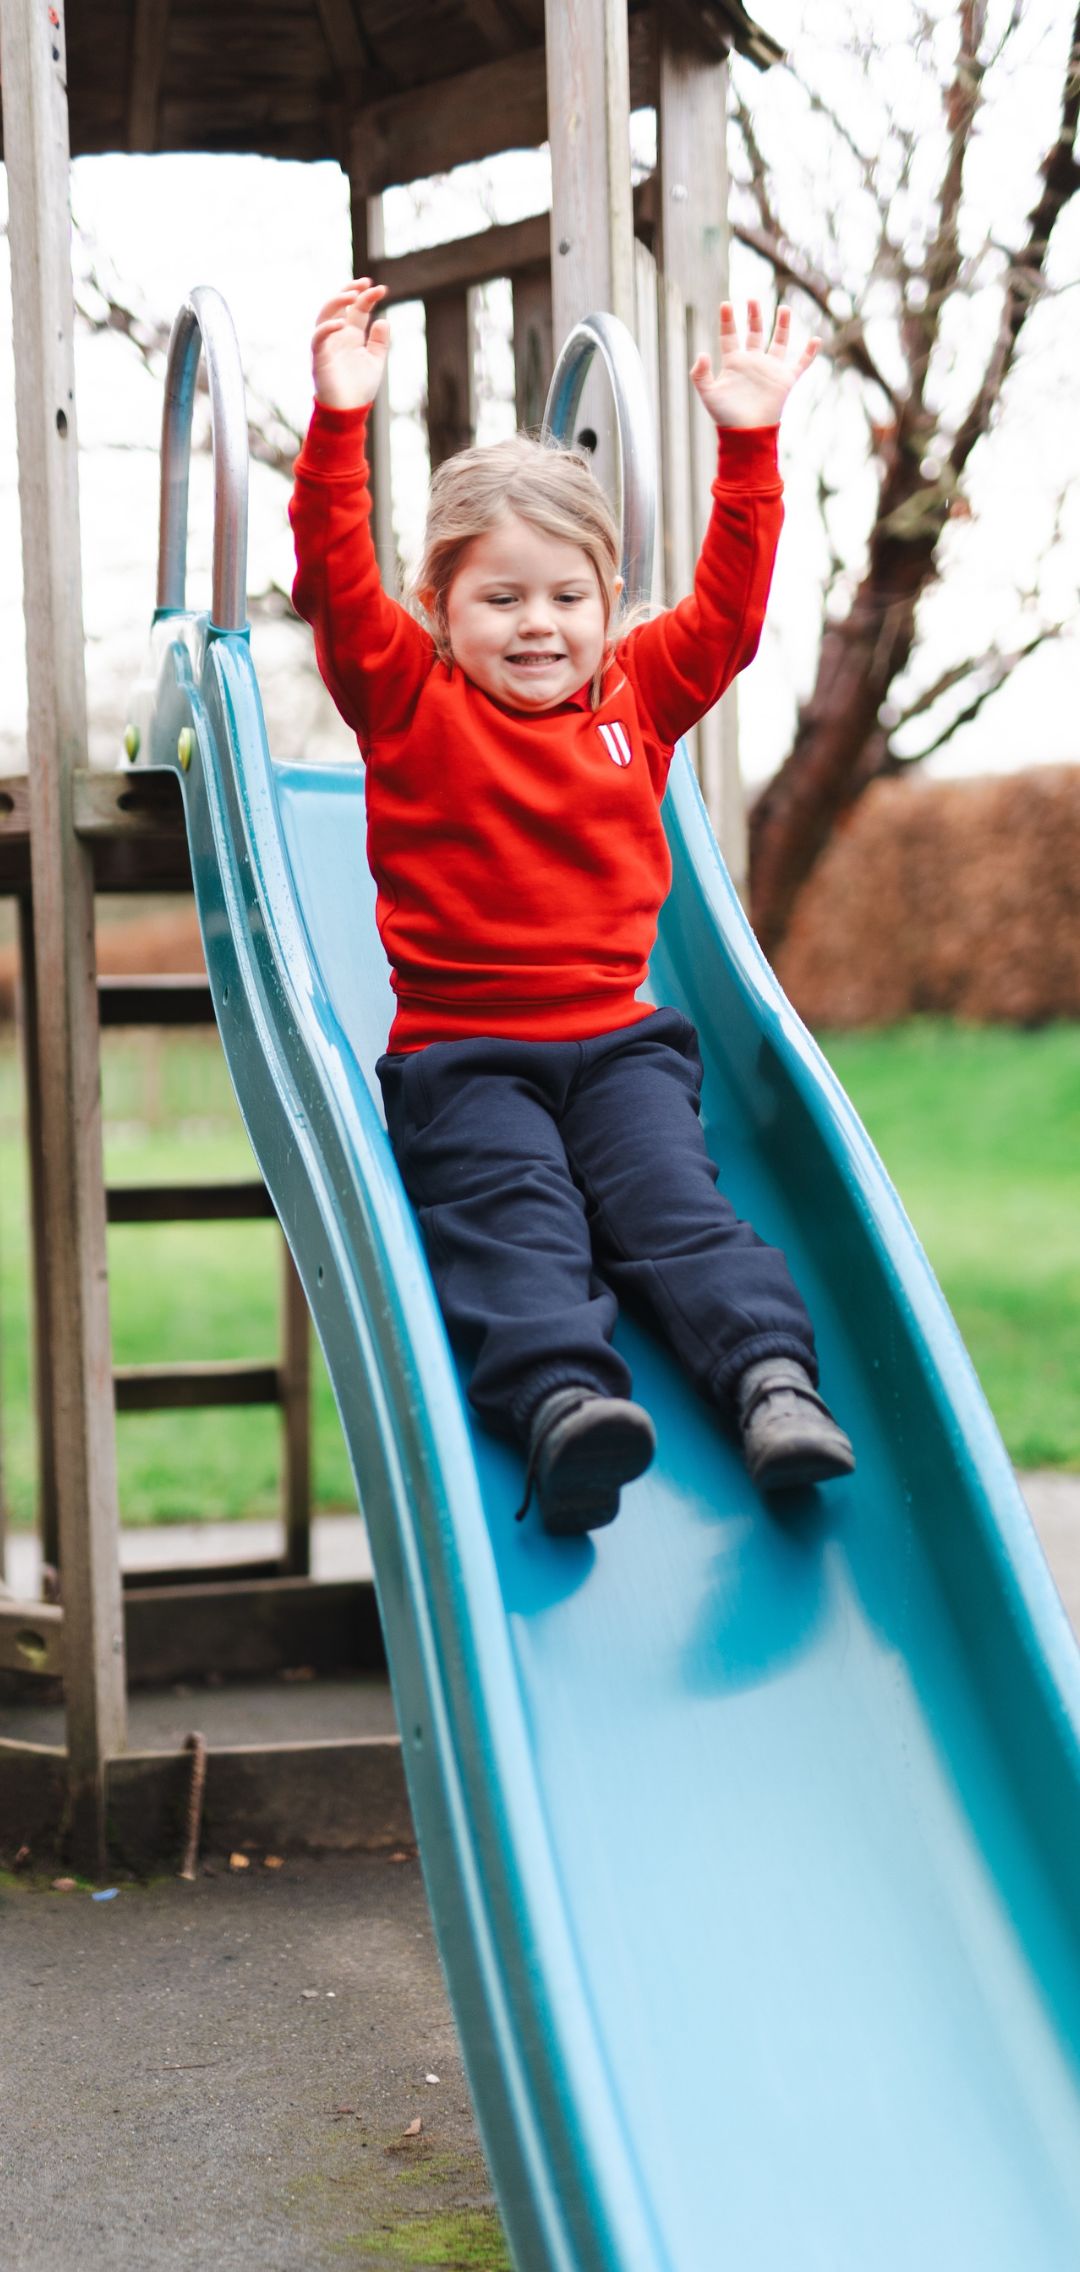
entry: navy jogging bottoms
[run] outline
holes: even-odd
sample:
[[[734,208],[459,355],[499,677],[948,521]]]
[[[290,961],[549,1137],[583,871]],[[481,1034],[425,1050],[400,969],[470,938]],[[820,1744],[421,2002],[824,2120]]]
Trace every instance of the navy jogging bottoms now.
[[[780,1251],[765,1244],[719,1192],[700,1121],[701,1064],[694,1027],[678,1012],[661,1008],[629,1027],[581,1042],[535,1042],[477,1037],[383,1057],[378,1066],[392,1147],[419,1220],[450,1337],[471,1363],[470,1400],[490,1426],[521,1437],[541,1396],[570,1383],[622,1397],[631,1392],[629,1369],[610,1343],[620,1297],[651,1314],[700,1391],[723,1407],[744,1367],[763,1357],[797,1358],[817,1378],[812,1325]]]

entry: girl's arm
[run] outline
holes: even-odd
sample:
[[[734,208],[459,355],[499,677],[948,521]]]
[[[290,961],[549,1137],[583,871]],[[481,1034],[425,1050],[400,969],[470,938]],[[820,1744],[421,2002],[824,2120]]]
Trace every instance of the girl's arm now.
[[[719,429],[719,468],[713,487],[713,511],[697,565],[692,594],[660,617],[631,633],[617,651],[661,740],[670,744],[698,720],[757,651],[782,519],[782,486],[775,452],[780,413],[792,386],[813,361],[819,342],[812,339],[795,365],[788,365],[789,311],[780,309],[771,345],[765,348],[759,303],[750,301],[746,345],[741,346],[731,305],[725,302],[720,311],[720,367],[717,373],[707,355],[699,356],[690,375],[703,403]]]
[[[365,742],[374,720],[382,732],[405,726],[433,660],[433,643],[418,623],[383,590],[370,533],[371,504],[365,449],[367,413],[384,373],[388,340],[387,323],[371,318],[383,290],[360,278],[321,310],[312,342],[316,400],[312,421],[297,463],[290,513],[298,559],[293,604],[313,628],[320,671],[341,713]]]

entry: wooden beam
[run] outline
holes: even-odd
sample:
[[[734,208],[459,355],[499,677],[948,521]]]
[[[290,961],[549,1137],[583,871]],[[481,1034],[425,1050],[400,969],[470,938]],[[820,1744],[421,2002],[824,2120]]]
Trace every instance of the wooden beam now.
[[[512,148],[534,148],[548,138],[549,84],[544,46],[504,56],[466,72],[362,106],[351,122],[348,171],[354,186],[361,183],[367,195]],[[653,102],[655,85],[653,34],[648,10],[634,15],[627,28],[625,0],[604,0],[603,19],[615,38],[614,57],[629,58],[629,100],[634,108]],[[580,17],[594,13],[582,0],[548,0],[552,19],[564,50],[577,41]],[[625,66],[616,62],[616,77],[625,76]],[[592,134],[597,122],[590,117],[587,131]]]
[[[329,55],[336,73],[343,76],[362,73],[369,67],[371,59],[352,0],[316,0],[316,9]]]
[[[548,211],[511,224],[496,225],[473,234],[377,262],[377,278],[387,288],[387,304],[413,299],[423,300],[443,290],[478,285],[499,278],[544,277],[550,294],[551,222]],[[634,233],[651,245],[655,229],[655,175],[650,175],[633,189]]]
[[[30,776],[31,846],[43,1137],[43,1179],[60,1537],[67,1598],[67,1698],[73,1841],[78,1866],[95,1871],[105,1862],[105,1760],[124,1746],[126,1724],[114,1427],[112,1406],[91,861],[73,827],[72,780],[87,754],[74,375],[65,37],[62,8],[29,7],[24,0],[0,0],[0,70],[10,209],[17,422],[28,676],[28,738],[37,760]]]
[[[277,1364],[223,1359],[168,1365],[117,1366],[113,1370],[116,1412],[123,1413],[280,1403],[281,1395],[280,1373]]]
[[[131,61],[127,111],[127,147],[130,152],[154,152],[158,149],[160,96],[171,12],[171,0],[135,0],[131,49]]]
[[[190,1221],[233,1221],[273,1218],[276,1212],[264,1182],[248,1178],[209,1183],[110,1186],[106,1191],[107,1218],[110,1225]]]
[[[396,1735],[263,1747],[210,1748],[207,1753],[200,1852],[220,1857],[247,1845],[257,1853],[383,1851],[413,1844],[414,1833],[405,1784],[400,1741]],[[110,1763],[108,1789],[110,1824],[116,1861],[139,1872],[182,1853],[191,1771],[190,1753],[131,1753]]]
[[[207,1751],[201,1853],[221,1856],[251,1843],[254,1852],[383,1851],[412,1844],[414,1837],[398,1736],[386,1735],[261,1747],[211,1748]],[[109,1762],[106,1785],[114,1861],[137,1871],[177,1863],[183,1848],[192,1764],[190,1751],[130,1752]],[[10,1862],[23,1844],[31,1847],[35,1862],[67,1852],[64,1828],[67,1762],[63,1751],[53,1747],[0,1741],[0,1856]]]
[[[0,1855],[10,1863],[23,1845],[30,1847],[37,1861],[43,1853],[60,1853],[69,1775],[67,1755],[61,1748],[0,1740]]]
[[[370,1578],[322,1582],[281,1573],[260,1579],[219,1577],[194,1583],[174,1576],[172,1584],[140,1584],[135,1578],[126,1590],[124,1605],[131,1684],[158,1686],[219,1672],[231,1678],[263,1679],[290,1667],[309,1667],[324,1675],[345,1670],[385,1672],[386,1659],[374,1589]]]
[[[200,974],[157,973],[135,978],[106,974],[98,980],[99,1019],[102,1027],[133,1026],[170,1027],[206,1026],[215,1024],[214,1006],[208,979]]]
[[[377,268],[378,281],[387,288],[388,304],[413,299],[426,299],[442,291],[465,288],[531,270],[547,270],[550,254],[550,222],[546,213],[532,216],[513,224],[493,226],[469,236],[380,261]]]
[[[509,21],[498,0],[462,0],[462,12],[480,33],[487,48],[493,56],[506,56],[518,51],[520,42],[516,27]]]
[[[76,769],[73,782],[73,809],[76,832],[87,840],[127,838],[138,842],[148,837],[186,840],[186,825],[179,776],[170,768],[156,768],[133,772],[106,772]],[[17,781],[9,785],[17,790]]]

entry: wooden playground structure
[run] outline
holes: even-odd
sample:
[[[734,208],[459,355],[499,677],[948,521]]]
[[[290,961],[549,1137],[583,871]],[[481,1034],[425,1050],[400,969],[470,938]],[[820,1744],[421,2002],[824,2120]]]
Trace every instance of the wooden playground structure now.
[[[726,280],[725,69],[733,44],[764,67],[778,52],[735,0],[443,0],[436,8],[358,0],[284,0],[271,11],[243,0],[221,21],[178,0],[105,0],[65,21],[62,0],[0,0],[4,157],[8,172],[29,710],[26,773],[0,783],[0,888],[18,907],[31,1172],[40,1523],[46,1560],[60,1572],[60,1602],[22,1602],[0,1592],[0,1689],[63,1678],[66,1749],[0,1740],[0,1801],[9,1839],[58,1843],[91,1874],[134,1840],[176,1851],[192,1759],[127,1748],[128,1683],[267,1672],[288,1664],[380,1666],[379,1620],[370,1584],[317,1585],[309,1575],[308,1320],[295,1272],[285,1257],[281,1356],[273,1363],[116,1370],[111,1354],[106,1253],[107,1223],[269,1213],[262,1184],[106,1189],[102,1152],[99,1035],[102,1025],[202,1023],[212,1014],[203,980],[98,981],[94,947],[95,893],[190,889],[190,867],[175,777],[87,769],[70,245],[69,155],[109,151],[226,151],[341,163],[350,183],[355,272],[375,272],[394,301],[424,302],[428,363],[428,434],[433,465],[471,439],[474,288],[494,278],[511,279],[518,420],[538,422],[558,342],[585,312],[607,307],[635,331],[653,381],[661,442],[662,600],[687,590],[712,475],[707,422],[692,418],[688,366],[711,332]],[[123,1584],[114,1438],[115,1411],[256,1401],[281,1403],[285,1452],[284,1551],[272,1565],[170,1572],[155,1586]],[[332,1812],[337,1843],[399,1838],[408,1819],[394,1742],[363,1738],[354,1744],[290,1745],[208,1763],[218,1820],[235,1842],[244,1827],[318,1844]],[[393,259],[383,257],[382,193],[390,187],[547,139],[552,149],[552,211]],[[731,716],[722,709],[699,728],[697,768],[732,871],[743,871],[742,818]],[[372,420],[377,542],[387,575],[394,575],[386,395]],[[657,113],[656,173],[632,187],[628,115],[646,104]]]

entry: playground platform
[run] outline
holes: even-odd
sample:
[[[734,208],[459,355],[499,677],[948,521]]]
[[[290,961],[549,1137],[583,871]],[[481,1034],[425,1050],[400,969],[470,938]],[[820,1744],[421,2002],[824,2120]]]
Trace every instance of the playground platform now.
[[[196,1722],[211,1747],[279,1742],[314,1743],[336,1738],[393,1735],[395,1723],[388,1682],[378,1675],[233,1681],[219,1686],[180,1682],[163,1689],[134,1689],[129,1700],[129,1744],[134,1751],[178,1749]],[[255,1560],[273,1555],[280,1545],[279,1527],[270,1522],[166,1526],[126,1531],[121,1535],[124,1572],[147,1573],[196,1561],[206,1568],[233,1561],[240,1545]],[[1080,1477],[1042,1469],[1019,1476],[1022,1490],[1073,1629],[1080,1639]],[[371,1578],[372,1566],[364,1524],[357,1515],[317,1517],[312,1526],[312,1575],[323,1582]],[[0,1701],[0,1734],[36,1744],[63,1744],[62,1705],[25,1699],[16,1705]],[[41,1550],[35,1537],[15,1533],[8,1545],[8,1582],[21,1599],[37,1596]]]

